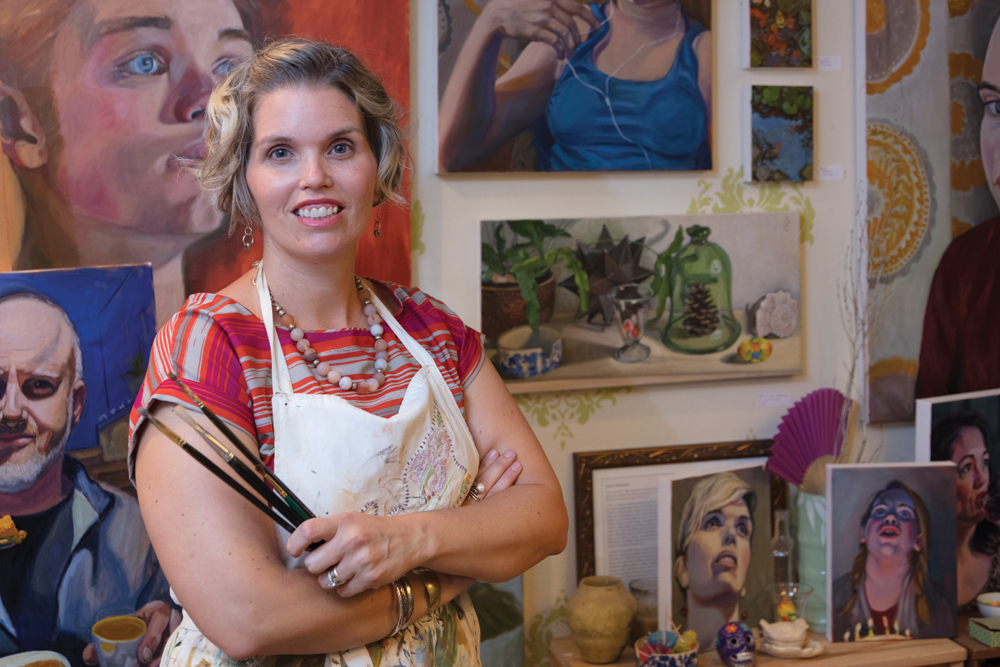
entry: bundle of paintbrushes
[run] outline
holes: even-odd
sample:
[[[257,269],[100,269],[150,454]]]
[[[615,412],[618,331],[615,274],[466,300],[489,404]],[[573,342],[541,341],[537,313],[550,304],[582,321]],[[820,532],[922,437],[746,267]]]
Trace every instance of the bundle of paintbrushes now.
[[[252,464],[247,464],[217,438],[194,419],[186,408],[179,406],[174,408],[175,413],[201,436],[215,453],[233,470],[238,478],[242,480],[266,502],[261,500],[234,478],[144,408],[139,408],[138,412],[160,431],[210,472],[238,493],[251,504],[289,532],[293,532],[298,525],[315,516],[297,496],[279,479],[262,464],[259,460],[223,421],[172,372],[168,377],[176,383],[208,419]]]

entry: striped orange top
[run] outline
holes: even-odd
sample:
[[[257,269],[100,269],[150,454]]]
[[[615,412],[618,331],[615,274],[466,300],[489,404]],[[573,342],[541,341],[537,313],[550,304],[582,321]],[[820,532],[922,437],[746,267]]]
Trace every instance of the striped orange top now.
[[[194,294],[158,333],[154,342],[147,373],[130,415],[129,472],[133,475],[135,437],[144,421],[135,410],[140,406],[148,407],[154,399],[191,406],[189,399],[166,375],[172,370],[220,417],[255,438],[266,466],[273,466],[271,355],[264,323],[238,302],[218,294]],[[415,288],[383,283],[392,293],[396,302],[385,303],[402,327],[433,356],[460,409],[464,409],[464,391],[476,376],[485,358],[480,335],[465,324],[442,303]],[[352,390],[344,391],[319,376],[298,351],[286,328],[278,326],[278,334],[295,392],[337,394],[356,407],[388,418],[397,414],[407,386],[420,367],[387,324],[383,323],[388,356],[385,384],[374,394],[362,394]],[[356,381],[374,375],[374,339],[367,329],[349,329],[305,332],[320,359]]]

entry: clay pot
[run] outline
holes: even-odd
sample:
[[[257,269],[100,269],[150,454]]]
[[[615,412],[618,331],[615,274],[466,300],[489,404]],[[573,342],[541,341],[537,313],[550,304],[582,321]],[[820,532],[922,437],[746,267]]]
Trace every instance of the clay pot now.
[[[570,600],[567,607],[570,631],[584,661],[595,664],[605,664],[615,662],[630,639],[631,623],[636,611],[636,602],[619,578],[604,576],[592,576],[582,579],[577,591]]]
[[[527,324],[526,306],[517,282],[499,284],[485,283],[481,285],[481,309],[482,331],[488,338],[495,340],[504,332],[517,326]],[[540,322],[548,322],[551,318],[554,310],[556,285],[555,278],[551,272],[547,272],[538,279],[538,296],[541,307]]]

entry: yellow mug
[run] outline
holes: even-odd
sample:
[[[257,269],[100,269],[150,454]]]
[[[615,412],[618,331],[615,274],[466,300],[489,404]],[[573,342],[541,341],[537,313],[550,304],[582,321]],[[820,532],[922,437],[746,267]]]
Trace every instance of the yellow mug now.
[[[142,619],[132,616],[113,616],[102,619],[92,626],[93,643],[100,667],[135,667],[139,661],[137,657],[139,646],[146,631],[146,624]]]

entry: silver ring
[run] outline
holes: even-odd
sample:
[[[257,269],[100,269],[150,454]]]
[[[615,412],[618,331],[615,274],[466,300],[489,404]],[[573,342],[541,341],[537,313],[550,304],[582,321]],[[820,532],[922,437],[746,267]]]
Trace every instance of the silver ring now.
[[[340,578],[337,572],[337,567],[336,565],[327,571],[327,578],[331,589],[335,588],[340,585],[343,585],[347,581]]]
[[[486,487],[482,482],[478,482],[471,488],[469,492],[469,496],[472,500],[478,502],[481,498],[481,494],[485,493]]]

